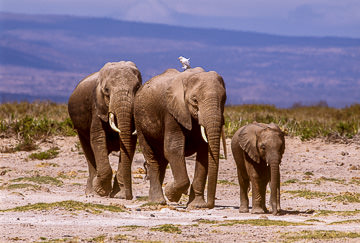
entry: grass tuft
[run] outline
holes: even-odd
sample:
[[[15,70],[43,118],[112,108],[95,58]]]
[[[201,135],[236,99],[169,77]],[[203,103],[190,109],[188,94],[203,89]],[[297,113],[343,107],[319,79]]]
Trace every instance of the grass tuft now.
[[[35,153],[30,154],[29,157],[30,159],[35,160],[46,160],[56,158],[59,153],[59,150],[61,150],[57,147],[52,147],[54,148],[50,148],[50,149],[43,152]]]
[[[296,232],[291,232],[283,234],[282,237],[283,237],[289,240],[295,240],[293,241],[304,240],[318,240],[316,239],[322,240],[326,240],[344,238],[360,238],[360,233],[350,232],[334,231],[318,230],[314,231],[302,230],[304,231]]]
[[[247,224],[255,226],[290,226],[307,225],[309,225],[305,223],[295,222],[284,221],[278,220],[258,219],[250,219],[246,220],[231,220],[223,221],[225,222],[218,225],[221,226],[232,226],[238,224]]]
[[[107,205],[87,203],[79,202],[80,201],[67,200],[69,201],[65,201],[50,203],[39,203],[26,205],[4,210],[0,210],[0,212],[15,211],[22,212],[27,211],[46,210],[50,210],[58,208],[61,209],[68,211],[85,211],[96,214],[102,213],[103,211],[120,212],[126,212],[123,208],[111,205]]]
[[[319,216],[337,215],[340,216],[351,216],[355,215],[360,214],[360,210],[355,209],[354,211],[340,211],[324,210],[320,210],[316,212],[316,215]]]
[[[30,189],[39,190],[41,187],[37,185],[26,183],[20,183],[16,184],[11,184],[3,187],[1,188],[5,188],[9,190],[24,189]]]
[[[27,181],[32,182],[39,184],[49,184],[57,186],[62,186],[63,184],[64,183],[60,180],[56,178],[48,176],[36,176],[32,177],[23,177],[10,180],[13,182]]]
[[[221,185],[238,185],[236,183],[226,180],[218,180],[217,183]]]
[[[172,224],[165,224],[163,225],[162,225],[150,228],[151,231],[158,231],[162,232],[171,233],[181,234],[182,232],[180,228]]]

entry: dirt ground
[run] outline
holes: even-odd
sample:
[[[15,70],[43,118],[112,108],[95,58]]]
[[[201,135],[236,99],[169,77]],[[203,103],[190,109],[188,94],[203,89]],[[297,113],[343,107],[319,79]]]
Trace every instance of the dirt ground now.
[[[87,197],[84,193],[88,173],[85,158],[80,149],[77,137],[54,137],[41,142],[37,153],[56,146],[60,148],[58,157],[48,160],[33,160],[29,158],[30,152],[0,153],[0,242],[153,242],[262,242],[301,241],[360,242],[360,143],[328,143],[320,139],[303,142],[297,138],[286,137],[286,148],[281,167],[281,200],[282,214],[278,216],[267,214],[254,215],[249,213],[242,214],[238,213],[239,201],[239,189],[236,172],[236,167],[230,150],[230,139],[227,140],[228,160],[221,159],[218,179],[216,208],[208,210],[186,210],[187,195],[183,196],[180,203],[170,203],[166,206],[146,205],[150,181],[145,181],[142,167],[144,160],[141,153],[136,153],[133,163],[133,192],[136,198],[130,201],[115,198]],[[113,212],[106,209],[95,210],[60,206],[63,201],[70,203],[78,202],[122,207],[125,212]],[[18,212],[10,209],[37,203],[49,203],[41,205],[58,205],[51,208],[41,208],[28,210],[20,207]],[[0,138],[0,147],[7,147],[17,143],[14,139]],[[187,158],[188,173],[192,180],[194,166],[194,158]],[[116,154],[110,154],[112,168],[116,171],[118,158]],[[165,182],[172,179],[171,171],[168,169]],[[266,198],[268,206],[269,191]]]

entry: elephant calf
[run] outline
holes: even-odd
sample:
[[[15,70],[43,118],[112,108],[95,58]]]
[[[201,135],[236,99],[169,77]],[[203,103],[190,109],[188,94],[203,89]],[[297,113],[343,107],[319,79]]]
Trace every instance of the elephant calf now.
[[[232,151],[237,167],[238,179],[240,187],[240,206],[239,213],[249,212],[249,201],[248,197],[249,183],[251,180],[252,190],[252,208],[251,213],[268,213],[265,204],[266,187],[269,180],[271,189],[270,202],[273,214],[278,214],[280,210],[280,174],[279,167],[285,148],[285,143],[284,134],[278,126],[272,123],[268,124],[258,123],[254,122],[240,128],[233,136],[231,144]]]
[[[79,139],[87,160],[89,169],[89,177],[87,183],[86,194],[91,194],[95,192],[101,196],[113,196],[120,191],[120,198],[132,199],[131,176],[131,164],[135,150],[137,136],[132,134],[135,129],[133,114],[133,103],[134,97],[142,82],[141,74],[134,63],[122,61],[120,62],[114,62],[105,64],[101,70],[86,77],[79,83],[69,98],[68,107],[69,114],[74,126],[78,133]],[[114,187],[113,189],[111,183],[112,177],[112,171],[108,157],[109,153],[120,150],[121,154],[119,161],[119,167],[114,182]]]

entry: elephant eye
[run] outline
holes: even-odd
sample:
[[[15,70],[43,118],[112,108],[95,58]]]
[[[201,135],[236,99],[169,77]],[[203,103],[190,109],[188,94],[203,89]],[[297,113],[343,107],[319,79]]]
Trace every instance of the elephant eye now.
[[[109,89],[106,87],[104,87],[103,91],[104,95],[109,96]]]
[[[197,101],[196,97],[193,97],[191,98],[193,103],[196,104],[199,102]]]
[[[266,148],[264,144],[261,144],[260,147],[261,150],[265,150]]]

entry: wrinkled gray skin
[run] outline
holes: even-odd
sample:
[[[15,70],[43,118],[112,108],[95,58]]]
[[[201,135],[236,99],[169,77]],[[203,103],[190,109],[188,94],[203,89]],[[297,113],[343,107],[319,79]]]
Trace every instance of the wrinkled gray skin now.
[[[86,194],[91,194],[95,192],[101,196],[109,196],[113,197],[120,191],[118,196],[121,198],[132,199],[131,170],[131,164],[135,149],[137,137],[132,134],[135,129],[133,117],[133,103],[134,97],[142,82],[141,74],[134,63],[121,61],[121,62],[108,63],[98,72],[91,74],[79,83],[69,98],[68,107],[69,114],[72,121],[77,132],[88,163],[89,172],[89,176],[87,181]],[[108,157],[109,153],[120,150],[119,164],[113,188],[111,184],[112,176],[112,171]],[[109,113],[114,114],[116,126],[121,130],[120,134],[112,129],[109,124]]]
[[[134,110],[135,123],[140,145],[145,158],[149,166],[149,176],[150,182],[149,201],[163,204],[167,203],[163,194],[162,188],[166,167],[169,163],[175,180],[165,186],[165,194],[170,201],[177,202],[183,193],[186,193],[190,184],[185,162],[185,157],[197,153],[194,179],[190,191],[188,206],[200,208],[207,207],[213,209],[214,205],[218,170],[221,128],[224,122],[223,115],[226,93],[223,79],[215,72],[206,72],[201,68],[195,68],[180,72],[174,69],[170,69],[146,82],[135,97]],[[208,144],[203,140],[200,130],[200,125],[204,126],[208,140]],[[207,174],[208,177],[207,204],[204,199],[204,192]]]
[[[285,148],[285,142],[284,135],[280,128],[274,124],[253,123],[242,127],[234,134],[231,144],[232,151],[237,167],[238,177],[240,188],[240,207],[239,212],[244,213],[249,211],[249,201],[248,197],[249,183],[251,180],[252,190],[252,209],[251,213],[268,213],[265,204],[266,186],[270,179],[270,190],[271,188],[270,202],[273,214],[278,214],[280,211],[280,174],[279,167]]]

